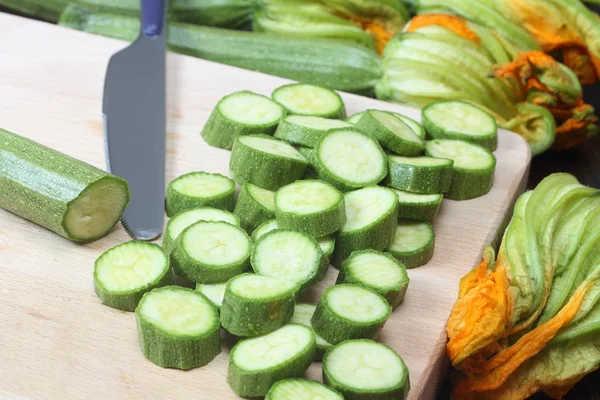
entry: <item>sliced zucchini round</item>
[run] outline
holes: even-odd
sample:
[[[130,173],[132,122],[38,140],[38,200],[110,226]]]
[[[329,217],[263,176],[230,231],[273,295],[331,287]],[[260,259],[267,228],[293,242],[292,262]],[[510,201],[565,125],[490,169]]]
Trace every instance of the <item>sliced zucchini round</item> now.
[[[146,293],[135,310],[139,340],[144,356],[155,364],[164,368],[174,368],[185,370],[203,366],[212,361],[221,352],[220,341],[220,324],[217,310],[204,295],[193,290],[176,286],[167,286]]]
[[[376,110],[369,110],[364,113],[356,124],[356,128],[361,130],[378,140],[382,147],[400,155],[411,156],[419,155],[423,153],[425,143],[407,124],[393,114],[388,112]]]
[[[386,179],[388,184],[393,188],[419,194],[438,194],[447,192],[450,188],[453,176],[453,161],[449,159],[426,157],[406,157],[389,154],[389,173]]]
[[[398,215],[399,219],[409,219],[423,221],[432,221],[437,215],[441,207],[443,196],[442,194],[431,194],[427,195],[411,193],[405,191],[397,190],[399,201],[399,208]]]
[[[429,222],[423,221],[400,220],[392,241],[387,250],[390,254],[408,268],[414,268],[426,264],[433,257],[435,244],[435,234],[432,226]]]
[[[493,151],[497,149],[497,124],[495,118],[480,108],[472,104],[457,100],[445,100],[431,103],[422,109],[422,114],[423,124],[429,136],[434,139],[451,139],[462,140],[479,145]]]
[[[200,207],[211,207],[229,211],[233,211],[234,206],[235,184],[233,180],[222,175],[203,172],[192,172],[179,177],[169,183],[166,194],[165,206],[167,215],[171,217],[183,211]]]
[[[314,332],[310,328],[296,324],[289,324],[264,336],[239,341],[233,348],[231,352],[227,379],[230,386],[237,395],[244,397],[260,397],[266,395],[275,382],[290,378],[302,376],[311,364],[316,345]]]
[[[272,95],[273,99],[284,107],[291,114],[309,116],[314,116],[326,118],[343,119],[346,115],[344,103],[341,98],[335,91],[322,87],[314,85],[299,83],[282,86],[275,90]]]
[[[275,209],[274,200],[275,192],[265,189],[249,183],[246,183],[242,185],[235,207],[234,214],[240,218],[241,225],[247,232],[252,233],[259,225],[268,220],[275,218]]]
[[[394,115],[400,119],[419,137],[424,140],[425,140],[426,136],[426,132],[423,126],[418,122],[404,115],[398,113],[392,112],[390,113]]]
[[[328,387],[317,381],[295,378],[290,378],[275,383],[266,395],[265,400],[344,400],[344,397],[338,392]]]
[[[294,314],[291,319],[289,323],[295,323],[303,325],[312,328],[311,320],[317,306],[312,304],[306,303],[296,303],[294,310]],[[316,361],[322,360],[324,353],[333,346],[333,345],[315,333],[316,339],[316,348],[317,350],[314,359]]]
[[[242,337],[252,337],[267,334],[280,328],[290,321],[294,312],[294,306],[299,287],[294,282],[275,279],[258,275],[246,273],[235,277],[228,281],[222,303],[220,317],[223,328],[234,335]]]
[[[491,190],[496,164],[496,158],[490,151],[482,147],[466,142],[458,140],[451,140],[437,139],[426,142],[426,153],[428,156],[453,160],[453,174],[451,184],[449,190],[444,194],[448,199],[455,200],[464,200],[478,197],[486,194]]]
[[[172,280],[168,257],[160,246],[142,241],[131,241],[116,246],[106,251],[94,262],[94,284],[95,292],[104,304],[117,309],[128,311],[134,311],[143,295],[152,289],[170,284]]]
[[[349,340],[339,344],[326,353],[323,362],[323,379],[324,383],[342,393],[345,399],[395,399],[402,400],[407,398],[410,385],[408,368],[402,359],[391,347],[369,340]]]
[[[365,111],[357,113],[356,113],[352,115],[346,119],[346,122],[356,125],[356,124],[361,117],[365,112]]]
[[[320,179],[327,181],[342,191],[346,191],[377,184],[387,175],[387,160],[385,154],[379,145],[377,141],[358,131],[350,129],[342,129],[328,132],[317,144],[312,159]]]
[[[205,295],[208,300],[218,309],[220,309],[222,305],[227,283],[227,281],[223,282],[210,284],[196,283],[196,290]]]
[[[252,243],[246,232],[241,228],[225,222],[215,222],[199,221],[185,229],[180,235],[176,242],[175,248],[171,254],[171,259],[174,271],[178,276],[194,282],[207,283],[216,283],[225,281],[245,271],[249,266],[250,255],[252,250]]]
[[[236,138],[241,135],[258,134],[270,134],[274,133],[280,121],[285,115],[286,111],[282,106],[268,97],[247,91],[241,91],[229,95],[220,100],[212,112],[202,131],[201,135],[208,144],[222,148],[231,149]]]
[[[362,286],[351,284],[339,284],[326,289],[321,298],[311,319],[311,323],[316,333],[332,344],[336,344],[346,340],[360,338],[374,338],[392,313],[392,309],[386,299],[374,291]]]
[[[352,127],[352,124],[340,120],[317,117],[300,115],[291,115],[284,118],[275,132],[274,137],[285,140],[291,143],[312,148],[314,147],[320,138],[329,130],[343,128]]]

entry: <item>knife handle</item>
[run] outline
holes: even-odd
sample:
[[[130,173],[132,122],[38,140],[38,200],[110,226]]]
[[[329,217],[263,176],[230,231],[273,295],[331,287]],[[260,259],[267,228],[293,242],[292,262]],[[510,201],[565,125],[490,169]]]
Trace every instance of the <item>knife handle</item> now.
[[[141,0],[141,26],[143,35],[150,37],[155,37],[161,35],[164,27],[166,10],[166,0]]]

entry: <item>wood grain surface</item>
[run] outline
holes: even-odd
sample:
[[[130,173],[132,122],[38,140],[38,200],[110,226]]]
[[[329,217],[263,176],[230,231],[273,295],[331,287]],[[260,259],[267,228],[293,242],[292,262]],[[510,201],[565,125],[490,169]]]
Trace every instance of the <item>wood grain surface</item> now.
[[[208,366],[187,372],[162,369],[145,360],[138,346],[134,315],[101,305],[93,290],[92,272],[94,261],[104,250],[129,239],[120,225],[105,239],[86,245],[77,245],[16,216],[0,210],[0,399],[225,399],[236,398],[225,381],[231,338],[224,336],[223,352]],[[100,111],[104,74],[109,57],[125,43],[0,13],[0,126],[100,167],[104,167],[103,137]],[[464,202],[445,201],[435,224],[437,243],[434,257],[428,265],[409,271],[411,281],[405,303],[395,311],[383,330],[380,340],[390,345],[405,359],[410,371],[410,399],[432,399],[444,376],[445,321],[456,298],[459,279],[479,261],[482,247],[497,239],[516,196],[525,188],[530,157],[528,146],[519,136],[502,130],[499,138],[498,161],[494,187],[487,196]],[[286,80],[169,53],[168,73],[167,179],[195,169],[228,174],[229,152],[207,146],[198,134],[217,101],[228,93],[243,89],[269,94]],[[349,114],[373,108],[394,110],[418,119],[419,111],[343,93]],[[337,271],[331,267],[326,278],[306,294],[307,300],[316,301],[326,286],[334,282]],[[320,380],[320,364],[314,363],[306,374]]]

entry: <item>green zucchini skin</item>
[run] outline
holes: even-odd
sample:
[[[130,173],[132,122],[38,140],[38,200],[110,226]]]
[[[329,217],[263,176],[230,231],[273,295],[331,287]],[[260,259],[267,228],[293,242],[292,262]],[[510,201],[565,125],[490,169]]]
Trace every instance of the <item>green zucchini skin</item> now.
[[[439,212],[440,208],[441,208],[443,196],[440,194],[439,200],[435,200],[430,202],[404,202],[400,199],[398,218],[401,219],[409,219],[423,221],[433,221]]]
[[[386,251],[394,257],[408,269],[415,268],[426,264],[430,261],[434,254],[435,246],[435,233],[431,224],[427,223],[429,230],[431,234],[430,239],[423,247],[410,251],[404,251],[394,250],[392,243]],[[399,221],[397,230],[400,231],[402,228],[402,223],[405,221]]]
[[[397,154],[407,156],[416,156],[422,154],[424,150],[424,144],[421,138],[421,143],[412,142],[404,139],[397,136],[373,116],[372,111],[378,111],[376,110],[367,110],[356,123],[356,128],[363,131],[378,141],[382,147]],[[391,113],[384,113],[387,114],[394,115],[398,122],[404,126],[407,131],[414,133],[414,131],[398,117]],[[416,132],[414,136],[418,137]]]
[[[295,115],[314,116],[324,118],[339,119],[341,120],[346,118],[346,111],[344,102],[339,94],[329,88],[318,85],[303,83],[292,83],[280,87],[274,90],[271,96],[274,100],[286,108],[288,114]],[[304,110],[294,110],[292,105],[286,104],[281,97],[281,93],[297,90],[301,90],[307,88],[316,89],[323,93],[333,96],[338,104],[337,108],[325,112],[321,111],[317,112],[308,112]],[[322,105],[325,101],[321,97]],[[298,96],[301,94],[297,93],[295,94]]]
[[[23,218],[27,219],[72,241],[91,242],[107,235],[120,219],[129,200],[129,189],[126,181],[88,164],[13,133],[0,129],[0,207]],[[116,202],[111,206],[116,212],[108,224],[102,221],[106,228],[103,232],[92,236],[82,237],[69,231],[68,218],[76,200],[85,198],[87,194],[97,186],[109,187],[109,192],[103,191],[104,196],[115,196]]]
[[[241,226],[249,233],[251,233],[264,222],[275,218],[275,209],[269,209],[252,197],[248,190],[248,183],[242,185],[236,204],[234,211],[234,214],[240,218]]]
[[[230,179],[220,174],[212,174],[201,172],[192,172],[181,176],[170,182],[167,188],[165,204],[167,215],[170,218],[184,211],[201,207],[211,207],[228,211],[233,211],[235,203],[235,183]],[[173,184],[178,179],[197,174],[215,175],[231,182],[231,189],[217,195],[210,197],[194,197],[181,193],[174,189]]]
[[[397,162],[388,157],[389,163],[389,172],[386,178],[386,183],[393,188],[419,194],[434,194],[445,193],[449,191],[453,180],[453,161],[449,160],[446,166],[419,166]]]
[[[319,129],[298,124],[293,122],[291,118],[286,117],[282,119],[274,135],[274,137],[287,141],[293,144],[301,146],[300,152],[308,159],[310,157],[301,151],[302,147],[311,149],[314,148],[321,136],[331,129],[335,129],[352,127],[352,124],[332,119],[329,120],[332,121],[337,122],[336,126],[328,129]]]

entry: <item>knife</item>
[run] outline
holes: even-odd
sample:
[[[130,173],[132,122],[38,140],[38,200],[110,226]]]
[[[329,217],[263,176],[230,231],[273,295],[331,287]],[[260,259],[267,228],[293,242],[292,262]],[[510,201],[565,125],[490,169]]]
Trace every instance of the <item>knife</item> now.
[[[141,0],[141,31],[136,41],[110,58],[107,69],[104,88],[103,107],[103,116],[107,165],[109,172],[125,179],[129,184],[131,198],[121,221],[125,229],[134,240],[153,240],[161,234],[164,220],[165,163],[166,99],[166,56],[165,49],[167,0]]]

